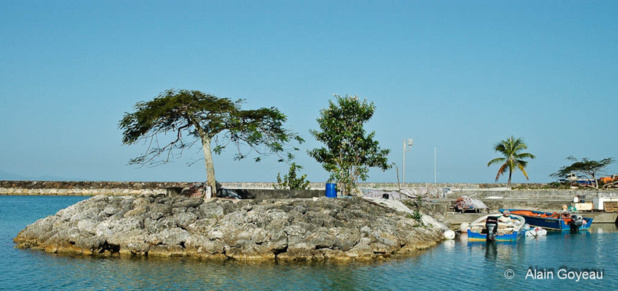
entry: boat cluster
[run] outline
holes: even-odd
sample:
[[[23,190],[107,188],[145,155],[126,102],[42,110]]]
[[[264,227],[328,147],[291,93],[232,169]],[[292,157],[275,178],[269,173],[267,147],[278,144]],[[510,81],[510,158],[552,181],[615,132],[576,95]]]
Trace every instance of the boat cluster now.
[[[593,219],[579,215],[566,212],[560,214],[547,212],[518,209],[500,209],[500,213],[485,215],[470,223],[463,223],[460,228],[460,233],[466,233],[468,237],[468,241],[515,241],[523,236],[530,237],[547,236],[547,230],[566,231],[573,233],[589,229]]]

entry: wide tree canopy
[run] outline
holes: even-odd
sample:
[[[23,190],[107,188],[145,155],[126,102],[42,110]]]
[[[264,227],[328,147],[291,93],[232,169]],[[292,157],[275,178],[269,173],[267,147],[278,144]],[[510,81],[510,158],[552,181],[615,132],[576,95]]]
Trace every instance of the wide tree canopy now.
[[[242,99],[234,101],[227,98],[221,98],[193,90],[166,90],[150,101],[136,103],[134,112],[126,113],[119,123],[119,128],[123,130],[123,144],[134,144],[142,140],[146,142],[147,148],[144,154],[131,160],[130,164],[155,165],[167,162],[176,157],[182,155],[183,151],[198,142],[202,144],[206,167],[208,185],[216,192],[215,172],[212,157],[213,152],[218,154],[229,144],[234,145],[236,150],[235,159],[242,159],[253,153],[257,154],[256,161],[267,155],[274,154],[278,155],[280,161],[293,159],[292,151],[298,148],[286,148],[285,144],[293,140],[304,142],[298,135],[282,127],[287,117],[274,107],[246,110],[241,110]],[[214,139],[215,145],[211,145]]]
[[[580,176],[586,177],[592,181],[593,181],[595,188],[598,188],[598,183],[596,179],[596,175],[605,170],[608,166],[614,162],[614,158],[607,158],[597,161],[586,158],[579,160],[573,156],[568,156],[567,160],[572,162],[572,164],[564,166],[550,176],[558,178],[562,178],[566,177],[569,173],[574,173]]]
[[[385,170],[391,167],[388,163],[387,155],[391,150],[379,148],[379,142],[374,140],[375,132],[366,134],[364,124],[370,120],[375,111],[374,103],[360,100],[355,96],[347,96],[343,97],[335,95],[336,103],[330,100],[328,108],[321,110],[319,119],[317,120],[321,131],[311,130],[312,135],[326,146],[309,151],[309,155],[322,164],[324,168],[331,173],[331,180],[336,181],[340,184],[339,188],[345,194],[350,193],[359,179],[367,180],[369,168],[374,167]]]

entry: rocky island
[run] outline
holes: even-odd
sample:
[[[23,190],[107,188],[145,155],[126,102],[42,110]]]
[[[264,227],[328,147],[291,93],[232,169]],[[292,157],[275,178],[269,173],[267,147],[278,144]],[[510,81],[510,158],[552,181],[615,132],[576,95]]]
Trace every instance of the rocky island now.
[[[137,256],[192,257],[216,260],[313,261],[333,260],[337,261],[374,260],[400,255],[412,254],[435,245],[442,240],[442,229],[433,224],[414,219],[409,213],[399,212],[359,197],[335,199],[325,198],[295,199],[242,200],[189,198],[181,196],[170,197],[161,194],[134,196],[96,196],[59,211],[54,215],[39,220],[23,229],[14,240],[18,247],[44,250],[51,253],[79,254],[97,256]]]

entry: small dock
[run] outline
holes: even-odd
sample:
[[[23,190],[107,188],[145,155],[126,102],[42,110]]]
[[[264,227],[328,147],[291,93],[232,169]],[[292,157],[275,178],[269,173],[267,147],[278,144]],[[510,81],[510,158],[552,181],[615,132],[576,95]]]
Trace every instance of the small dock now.
[[[432,210],[442,214],[445,218],[452,226],[459,225],[464,222],[469,223],[489,213],[494,213],[498,213],[498,209],[526,209],[553,212],[560,212],[563,205],[570,205],[571,201],[564,199],[535,199],[502,199],[498,200],[490,199],[485,199],[481,200],[490,208],[488,213],[460,213],[454,212],[453,206],[456,200],[454,199],[435,199],[423,205],[432,209]],[[586,211],[574,212],[585,217],[593,217],[593,224],[614,224],[618,223],[618,212]]]
[[[468,213],[446,212],[445,218],[451,226],[458,226],[464,223],[469,223],[487,214],[488,213]],[[618,224],[618,213],[598,212],[579,212],[581,213],[576,213],[585,217],[589,217],[593,218],[593,224]],[[493,211],[489,213],[498,213]]]

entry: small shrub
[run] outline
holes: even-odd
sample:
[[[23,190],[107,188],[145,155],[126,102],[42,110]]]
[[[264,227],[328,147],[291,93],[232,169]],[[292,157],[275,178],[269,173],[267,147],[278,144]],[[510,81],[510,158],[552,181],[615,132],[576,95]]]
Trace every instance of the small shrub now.
[[[422,225],[423,224],[422,219],[422,214],[418,211],[414,211],[414,213],[410,214],[408,214],[408,218],[414,219],[416,221]]]
[[[287,173],[282,180],[279,172],[277,178],[277,184],[273,185],[275,189],[299,189],[304,190],[309,188],[310,181],[305,180],[307,175],[303,175],[298,179],[296,171],[303,168],[302,166],[295,164],[297,163],[291,163],[288,174]]]

